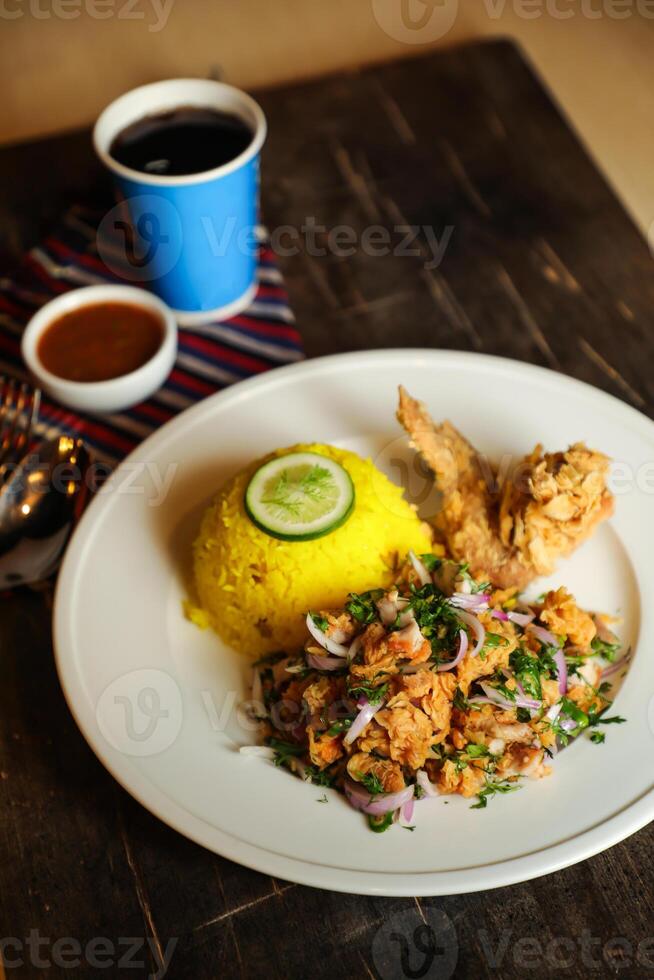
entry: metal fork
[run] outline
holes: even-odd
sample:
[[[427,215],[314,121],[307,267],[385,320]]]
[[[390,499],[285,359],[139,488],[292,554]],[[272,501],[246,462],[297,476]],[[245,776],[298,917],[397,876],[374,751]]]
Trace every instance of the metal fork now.
[[[4,481],[12,465],[20,460],[29,445],[31,434],[38,418],[41,394],[40,390],[33,388],[26,382],[20,382],[13,378],[0,375],[0,485]]]

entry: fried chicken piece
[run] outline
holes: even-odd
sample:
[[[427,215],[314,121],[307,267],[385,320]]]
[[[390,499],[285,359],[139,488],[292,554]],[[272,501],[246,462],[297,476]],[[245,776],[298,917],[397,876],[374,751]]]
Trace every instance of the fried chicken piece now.
[[[341,735],[331,736],[316,734],[311,728],[307,729],[309,740],[309,753],[312,763],[321,770],[330,765],[344,754]]]
[[[546,593],[539,617],[556,636],[566,636],[573,645],[583,650],[589,650],[592,641],[595,637],[597,631],[595,623],[590,615],[579,608],[574,598],[565,588],[561,588]]]
[[[387,730],[390,742],[390,755],[393,760],[412,769],[420,769],[423,765],[434,739],[434,731],[430,720],[420,708],[415,707],[403,692],[389,700],[386,707],[378,712],[375,717],[378,724]]]
[[[401,387],[397,418],[409,435],[410,445],[418,451],[434,474],[443,497],[441,510],[434,523],[454,559],[468,562],[474,577],[488,577],[497,588],[517,587],[521,590],[537,576],[551,574],[559,557],[568,555],[592,533],[597,525],[613,513],[613,498],[606,486],[610,460],[578,442],[562,453],[544,454],[540,445],[519,463],[498,490],[496,471],[448,421],[438,425],[433,422],[424,406]]]
[[[395,762],[384,759],[379,759],[364,752],[360,752],[351,756],[347,764],[347,771],[351,778],[358,782],[362,782],[362,777],[368,775],[377,776],[385,793],[393,793],[401,791],[406,785],[400,766]]]

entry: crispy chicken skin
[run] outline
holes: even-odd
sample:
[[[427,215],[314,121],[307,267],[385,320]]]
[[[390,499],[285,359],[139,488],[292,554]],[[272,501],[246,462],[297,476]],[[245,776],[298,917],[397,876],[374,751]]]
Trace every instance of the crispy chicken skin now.
[[[610,462],[606,456],[577,443],[564,452],[544,454],[540,445],[518,463],[498,488],[496,473],[489,464],[448,421],[435,425],[422,403],[413,398],[400,386],[397,418],[409,435],[410,445],[418,451],[435,476],[443,496],[442,507],[434,523],[454,559],[468,562],[473,577],[487,577],[499,588],[514,586],[522,589],[537,576],[551,574],[559,558],[568,555],[592,534],[597,525],[613,513],[613,498],[606,485]]]

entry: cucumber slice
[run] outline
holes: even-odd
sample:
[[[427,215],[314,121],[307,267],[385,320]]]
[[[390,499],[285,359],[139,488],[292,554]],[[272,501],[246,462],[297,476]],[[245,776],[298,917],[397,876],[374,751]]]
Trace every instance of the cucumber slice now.
[[[290,541],[307,541],[326,535],[345,523],[353,511],[355,500],[354,485],[348,472],[331,458],[310,452],[297,452],[275,458],[259,468],[249,482],[245,495],[245,508],[249,517],[258,528],[274,538]]]

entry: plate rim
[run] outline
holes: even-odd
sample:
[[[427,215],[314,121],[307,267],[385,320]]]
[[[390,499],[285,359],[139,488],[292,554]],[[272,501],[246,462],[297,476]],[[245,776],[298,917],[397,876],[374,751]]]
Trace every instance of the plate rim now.
[[[346,869],[301,860],[243,841],[205,821],[163,792],[142,772],[136,780],[128,761],[122,772],[112,756],[117,755],[86,720],[76,701],[83,690],[72,657],[66,654],[68,627],[65,613],[73,598],[76,562],[96,521],[112,497],[97,496],[82,517],[67,548],[56,585],[53,615],[53,643],[56,668],[67,705],[84,739],[110,775],[140,804],[177,832],[214,853],[263,873],[314,887],[355,894],[406,897],[470,893],[524,882],[578,863],[609,848],[638,831],[654,819],[654,787],[613,816],[575,836],[524,855],[471,868],[445,871],[403,872],[371,872]],[[620,413],[626,425],[636,426],[654,440],[654,421],[618,397],[588,383],[539,365],[485,353],[424,348],[384,348],[326,355],[275,368],[218,391],[170,419],[135,448],[113,471],[118,479],[122,471],[149,454],[168,438],[171,430],[181,430],[221,402],[237,403],[259,388],[283,385],[287,377],[320,371],[347,362],[351,367],[373,361],[404,359],[426,360],[482,366],[486,364],[495,370],[527,372],[544,381],[548,380],[601,402],[614,415]]]

